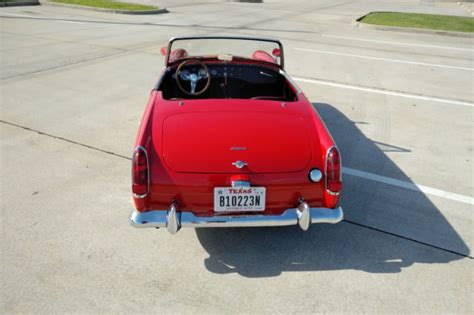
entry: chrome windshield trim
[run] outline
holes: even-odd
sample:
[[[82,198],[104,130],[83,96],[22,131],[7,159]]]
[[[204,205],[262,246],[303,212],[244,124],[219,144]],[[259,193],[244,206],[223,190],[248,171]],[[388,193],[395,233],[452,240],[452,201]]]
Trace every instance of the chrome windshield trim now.
[[[256,41],[260,41],[273,43],[277,44],[280,50],[280,64],[277,65],[282,69],[284,69],[284,52],[282,42],[276,39],[259,37],[243,36],[189,36],[187,37],[174,37],[170,39],[167,46],[167,50],[165,60],[165,66],[169,66],[169,59],[173,42],[181,40],[201,40],[199,39],[206,40],[212,39],[221,40],[239,40]]]

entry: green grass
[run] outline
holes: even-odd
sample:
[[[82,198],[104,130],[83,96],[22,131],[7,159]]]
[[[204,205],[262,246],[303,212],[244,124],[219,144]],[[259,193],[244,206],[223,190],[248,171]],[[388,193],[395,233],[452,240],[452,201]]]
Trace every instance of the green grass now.
[[[360,22],[371,24],[380,25],[404,27],[408,27],[428,29],[464,32],[474,32],[474,17],[465,17],[427,14],[407,13],[383,12],[374,12],[365,16]]]
[[[159,8],[147,5],[135,4],[126,3],[109,0],[51,0],[54,2],[69,4],[79,5],[91,7],[110,9],[127,10],[139,11],[144,10],[154,10]]]

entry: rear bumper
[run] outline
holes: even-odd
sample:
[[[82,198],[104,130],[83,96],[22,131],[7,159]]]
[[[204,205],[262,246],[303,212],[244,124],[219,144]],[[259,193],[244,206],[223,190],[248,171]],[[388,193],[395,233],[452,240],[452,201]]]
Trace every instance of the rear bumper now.
[[[303,230],[307,230],[310,224],[321,223],[330,223],[334,224],[340,222],[343,218],[343,211],[341,207],[333,209],[325,208],[310,208],[304,201],[296,208],[287,209],[280,215],[225,215],[201,217],[197,216],[190,212],[178,212],[175,204],[171,204],[169,210],[155,210],[144,212],[132,211],[130,218],[130,223],[133,227],[140,228],[152,228],[167,227],[168,231],[173,234],[177,232],[182,227],[241,227],[280,226],[299,225]]]

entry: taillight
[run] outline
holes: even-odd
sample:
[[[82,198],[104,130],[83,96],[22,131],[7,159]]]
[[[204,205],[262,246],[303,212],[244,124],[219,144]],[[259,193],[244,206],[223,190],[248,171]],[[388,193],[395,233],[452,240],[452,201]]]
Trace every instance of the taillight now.
[[[141,198],[145,197],[148,193],[149,189],[149,178],[148,159],[147,154],[145,148],[140,146],[135,149],[133,154],[132,161],[132,191],[135,197]]]
[[[342,175],[340,154],[336,147],[332,146],[334,147],[330,148],[327,154],[326,169],[326,187],[329,192],[333,194],[337,194],[341,191],[342,187]]]

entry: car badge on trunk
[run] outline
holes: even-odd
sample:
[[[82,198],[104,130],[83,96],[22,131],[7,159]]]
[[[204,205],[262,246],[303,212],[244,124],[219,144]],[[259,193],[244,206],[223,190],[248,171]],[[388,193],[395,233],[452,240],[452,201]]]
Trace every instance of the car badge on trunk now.
[[[239,160],[237,161],[232,163],[232,166],[233,164],[236,168],[241,169],[249,164],[247,163]]]
[[[231,147],[231,150],[234,151],[243,151],[248,149],[245,147]]]

